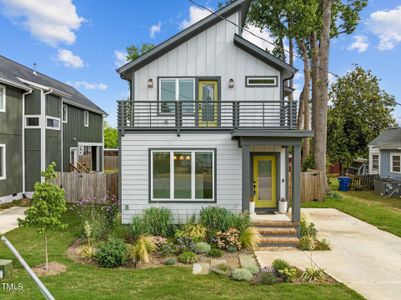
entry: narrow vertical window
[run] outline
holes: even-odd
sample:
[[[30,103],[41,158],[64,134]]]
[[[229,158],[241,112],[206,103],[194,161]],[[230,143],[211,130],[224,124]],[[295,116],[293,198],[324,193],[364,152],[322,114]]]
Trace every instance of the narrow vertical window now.
[[[379,170],[379,155],[377,154],[373,154],[372,157],[372,169],[375,170]]]
[[[2,180],[6,179],[6,145],[4,144],[0,144],[0,180]]]
[[[62,119],[63,123],[67,123],[68,121],[68,106],[65,104],[63,104],[62,109]]]
[[[152,195],[154,199],[170,199],[170,152],[155,152],[152,157],[153,171],[152,181],[153,183],[153,195]]]
[[[85,127],[89,127],[89,113],[88,111],[84,111],[84,125]]]
[[[6,112],[6,90],[5,86],[0,85],[0,112]]]
[[[191,199],[191,152],[174,152],[174,199]]]

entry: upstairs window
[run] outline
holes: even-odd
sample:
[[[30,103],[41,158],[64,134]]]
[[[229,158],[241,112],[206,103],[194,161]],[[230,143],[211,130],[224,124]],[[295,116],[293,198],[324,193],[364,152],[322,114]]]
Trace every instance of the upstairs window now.
[[[47,129],[60,130],[60,120],[59,118],[51,117],[47,116],[49,117],[46,117],[46,127]]]
[[[375,170],[379,170],[379,154],[373,154],[372,157],[372,169]]]
[[[401,173],[401,153],[391,153],[390,158],[391,158],[390,163],[390,169],[392,173]]]
[[[84,111],[84,125],[85,127],[89,127],[89,113],[88,111]]]
[[[6,112],[6,90],[5,86],[0,85],[0,112]]]
[[[68,121],[68,106],[65,104],[63,104],[62,109],[62,119],[63,123],[67,123]]]
[[[0,144],[0,180],[2,180],[6,179],[6,145],[4,144]]]
[[[276,76],[246,76],[245,83],[246,87],[277,87],[278,85],[278,77]]]
[[[195,101],[195,78],[159,78],[159,94],[160,106],[159,111],[162,113],[175,113],[175,101],[181,101],[183,102],[188,101]],[[194,107],[193,103],[183,103],[182,108],[182,113],[193,113]]]

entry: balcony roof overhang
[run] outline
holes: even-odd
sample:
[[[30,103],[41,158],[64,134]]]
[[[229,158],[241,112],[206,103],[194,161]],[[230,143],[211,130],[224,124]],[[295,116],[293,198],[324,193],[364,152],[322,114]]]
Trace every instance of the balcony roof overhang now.
[[[261,146],[292,146],[296,145],[300,146],[303,138],[309,138],[314,136],[314,132],[309,130],[301,130],[283,129],[271,130],[260,129],[254,130],[244,129],[232,130],[232,138],[238,141],[240,147],[245,145],[252,146],[260,145]]]

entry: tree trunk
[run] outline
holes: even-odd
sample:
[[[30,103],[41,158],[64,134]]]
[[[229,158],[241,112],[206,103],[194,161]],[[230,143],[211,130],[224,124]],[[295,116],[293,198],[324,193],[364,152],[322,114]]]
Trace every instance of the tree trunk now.
[[[315,130],[315,120],[317,113],[317,107],[316,105],[319,98],[319,53],[317,37],[317,33],[313,32],[310,43],[311,43],[311,59],[312,81],[312,130]]]
[[[291,38],[289,38],[289,63],[292,67],[294,64],[294,48],[293,39]],[[293,79],[290,79],[289,82],[289,86],[292,90],[293,88]],[[293,93],[292,93],[288,96],[288,100],[293,101]]]
[[[319,58],[319,96],[316,103],[315,127],[314,158],[315,158],[316,168],[319,171],[326,171],[326,158],[327,136],[327,115],[328,93],[328,78],[329,60],[330,38],[331,18],[332,0],[321,0],[322,8],[322,30],[320,35]]]
[[[44,235],[45,251],[45,266],[47,272],[48,270],[48,250],[47,237],[46,230],[44,230]]]

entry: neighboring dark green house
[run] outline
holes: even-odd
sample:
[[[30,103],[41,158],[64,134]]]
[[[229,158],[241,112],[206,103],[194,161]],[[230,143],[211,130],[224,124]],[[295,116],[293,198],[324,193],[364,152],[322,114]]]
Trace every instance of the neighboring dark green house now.
[[[81,168],[90,171],[102,172],[103,168],[103,117],[108,114],[74,88],[0,55],[0,203],[31,195],[34,183],[41,180],[41,172],[53,161],[57,163],[56,171],[67,172]]]

